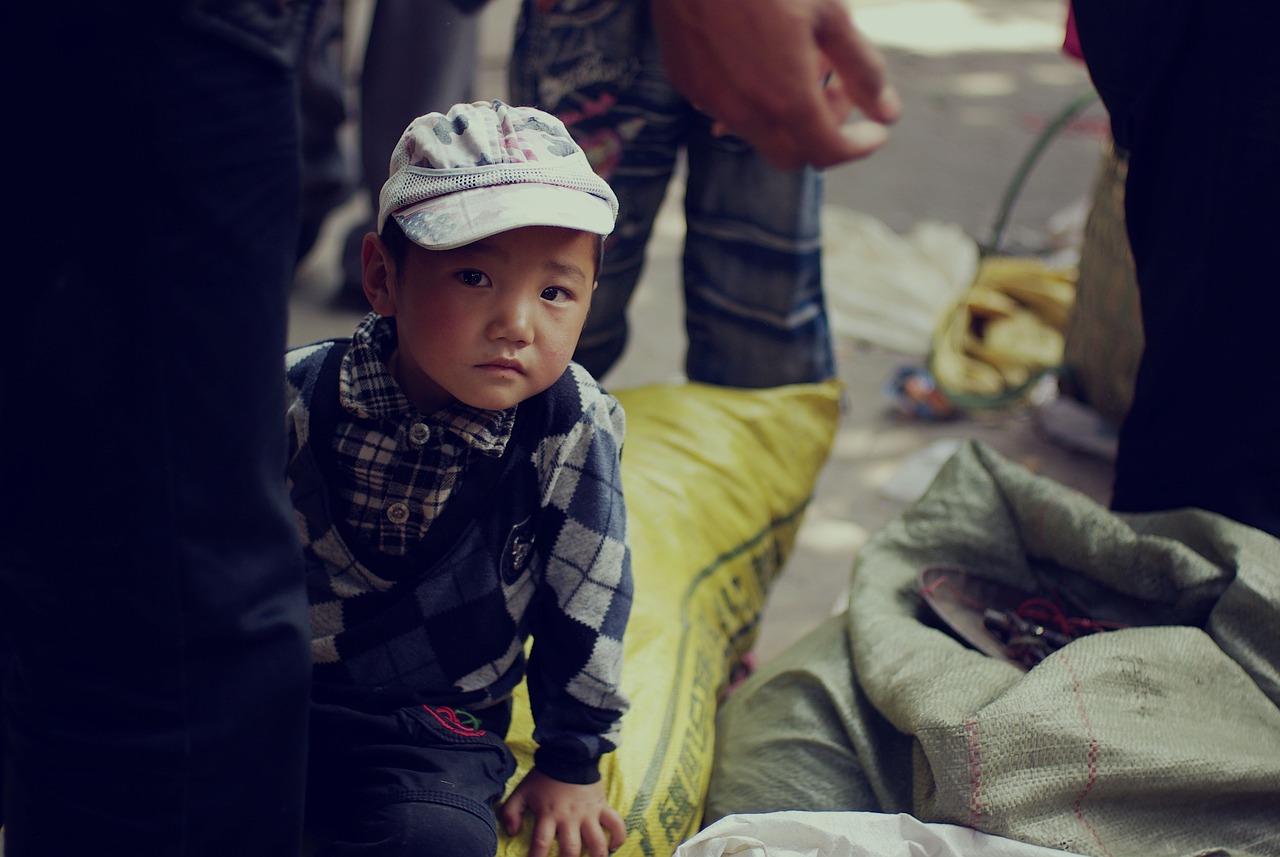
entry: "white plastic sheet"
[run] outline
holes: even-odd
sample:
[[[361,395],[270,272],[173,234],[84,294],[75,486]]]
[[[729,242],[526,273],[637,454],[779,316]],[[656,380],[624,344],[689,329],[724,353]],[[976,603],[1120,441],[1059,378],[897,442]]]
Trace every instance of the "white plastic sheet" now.
[[[677,848],[674,857],[868,857],[1061,857],[1070,853],[1028,844],[955,825],[922,822],[910,815],[861,812],[786,812],[730,815],[716,822]]]
[[[931,221],[922,222],[903,236],[872,216],[829,204],[822,209],[824,288],[833,331],[839,336],[861,340],[909,355],[923,355],[929,350],[933,333],[944,313],[964,294],[976,275],[979,258],[978,245],[957,225]]]

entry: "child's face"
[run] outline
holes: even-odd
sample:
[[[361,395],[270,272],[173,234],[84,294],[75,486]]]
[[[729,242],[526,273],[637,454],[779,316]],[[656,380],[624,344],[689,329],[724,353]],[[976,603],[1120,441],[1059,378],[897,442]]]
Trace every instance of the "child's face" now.
[[[366,246],[366,291],[378,314],[395,317],[399,345],[391,363],[392,374],[418,408],[428,414],[456,399],[471,406],[494,410],[506,409],[550,387],[565,371],[581,333],[595,285],[598,237],[582,231],[540,226],[514,229],[453,250],[431,251],[411,244],[399,269],[384,255],[385,288],[370,287],[369,252]]]

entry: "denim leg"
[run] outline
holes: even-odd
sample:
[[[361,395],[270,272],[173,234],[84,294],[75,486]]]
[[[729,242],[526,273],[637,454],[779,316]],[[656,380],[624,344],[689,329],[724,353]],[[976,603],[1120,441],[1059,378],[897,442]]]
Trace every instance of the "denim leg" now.
[[[644,267],[646,246],[676,164],[693,111],[666,79],[656,42],[650,37],[644,5],[625,0],[597,0],[583,4],[556,6],[550,11],[534,12],[526,1],[518,26],[511,66],[512,100],[541,107],[560,118],[583,148],[597,173],[608,181],[620,201],[616,229],[607,240],[603,267],[574,359],[600,379],[624,352],[629,333],[627,309]]]
[[[650,45],[643,55],[645,69],[637,79],[628,106],[615,108],[611,116],[623,152],[613,168],[597,169],[608,180],[620,203],[616,229],[607,241],[603,266],[575,358],[597,377],[601,377],[623,353],[629,334],[627,308],[644,269],[647,245],[675,167],[689,119],[689,110],[659,72],[656,46]]]
[[[653,223],[682,149],[687,153],[685,280],[687,343],[686,371],[690,380],[744,387],[761,387],[828,379],[836,373],[822,291],[819,222],[822,177],[814,170],[776,171],[740,140],[712,137],[709,120],[693,109],[668,80],[644,7],[624,0],[597,0],[534,14],[526,2],[512,62],[512,97],[550,110],[566,122],[599,173],[609,181],[621,203],[617,229],[607,242],[604,268],[575,358],[599,377],[620,357],[628,335],[626,308],[642,272]]]
[[[683,265],[688,338],[687,375],[691,381],[739,387],[763,387],[821,381],[835,376],[835,365],[822,284],[820,217],[822,198],[822,174],[810,168],[785,172],[772,167],[739,138],[712,136],[709,121],[703,118],[687,134],[688,176],[685,203],[687,230]]]
[[[76,16],[48,3],[23,6],[22,92],[13,94],[23,119],[14,200],[25,212],[10,234],[25,251],[15,255],[0,352],[0,627],[10,654],[0,684],[5,734],[5,848],[8,856],[95,854],[282,857],[297,854],[300,831],[309,668],[308,630],[299,551],[284,482],[282,358],[287,293],[297,228],[298,168],[295,79],[283,59],[171,19],[155,6],[144,19],[130,6],[82,4]]]

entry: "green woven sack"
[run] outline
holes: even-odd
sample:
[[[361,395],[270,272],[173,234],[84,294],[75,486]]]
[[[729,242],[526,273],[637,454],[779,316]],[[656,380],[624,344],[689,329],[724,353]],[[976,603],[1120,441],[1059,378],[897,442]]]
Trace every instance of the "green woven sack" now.
[[[1192,510],[1121,517],[1068,488],[1031,473],[977,442],[969,442],[948,462],[922,500],[874,534],[855,559],[848,610],[776,659],[731,697],[721,712],[708,806],[710,816],[787,809],[907,812],[925,821],[959,824],[1032,844],[1101,857],[1280,854],[1280,540],[1211,513]],[[920,569],[941,563],[956,564],[1031,594],[1056,586],[1088,605],[1093,614],[1134,626],[1076,638],[1027,671],[976,649],[928,618],[916,589]]]

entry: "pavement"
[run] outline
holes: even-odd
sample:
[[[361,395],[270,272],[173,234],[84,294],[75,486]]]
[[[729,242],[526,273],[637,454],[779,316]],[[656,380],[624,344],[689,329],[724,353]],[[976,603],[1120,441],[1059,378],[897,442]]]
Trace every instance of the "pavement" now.
[[[893,236],[906,235],[922,224],[941,225],[979,245],[988,242],[1014,174],[1044,128],[1091,87],[1083,66],[1061,52],[1066,12],[1062,0],[860,0],[852,5],[856,24],[885,52],[891,78],[904,98],[905,110],[886,147],[867,159],[827,171],[826,202],[831,211],[823,243],[836,249],[867,240],[865,222],[839,215],[865,215]],[[883,390],[900,365],[923,365],[925,344],[890,347],[843,331],[837,341],[839,376],[846,388],[846,403],[834,445],[786,568],[769,596],[755,651],[763,664],[843,606],[852,559],[870,534],[908,505],[956,439],[978,437],[1018,463],[1105,503],[1113,471],[1107,459],[1068,448],[1046,437],[1028,406],[937,423],[904,417]],[[1057,262],[1071,263],[1105,138],[1106,116],[1096,102],[1067,123],[1036,162],[1012,209],[999,246],[1006,253],[1049,255]],[[658,220],[644,276],[631,306],[633,337],[625,355],[603,382],[613,389],[680,380],[684,338],[678,266],[682,229],[677,181]],[[361,212],[355,203],[334,213],[300,272],[293,296],[289,342],[296,344],[352,332],[361,313],[331,308],[342,234]],[[514,0],[495,0],[484,12],[477,98],[506,97],[505,66],[515,6]],[[833,305],[858,289],[866,273],[845,260],[826,268],[826,289]]]

